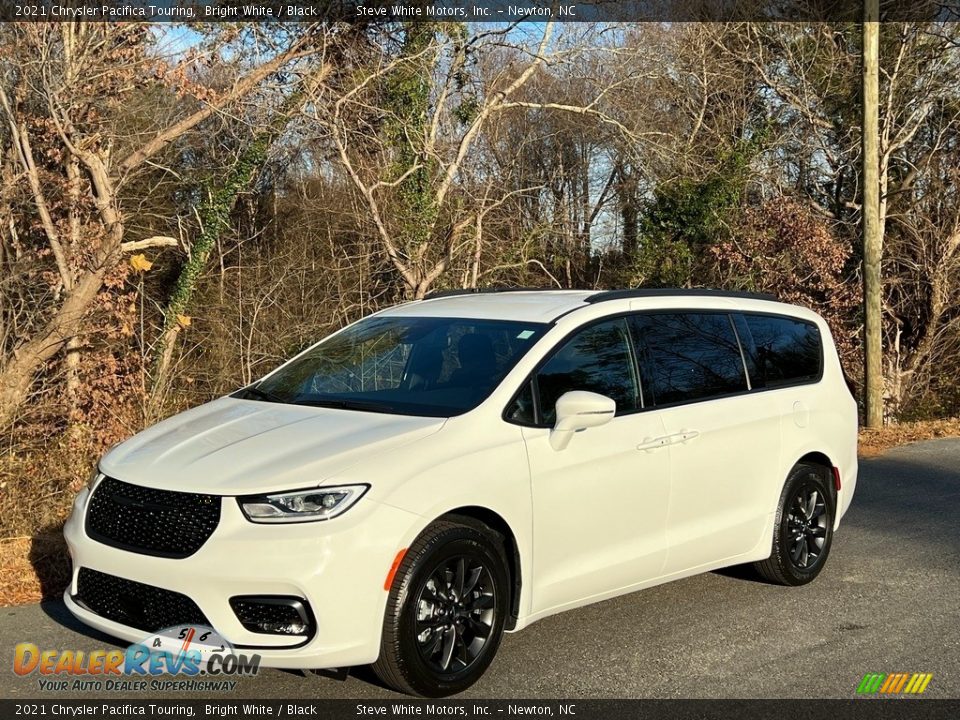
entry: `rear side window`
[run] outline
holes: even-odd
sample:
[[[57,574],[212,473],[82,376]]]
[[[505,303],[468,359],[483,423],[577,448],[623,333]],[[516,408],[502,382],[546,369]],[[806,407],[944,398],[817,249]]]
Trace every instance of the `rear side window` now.
[[[604,322],[583,329],[564,344],[544,365],[537,374],[538,405],[541,411],[541,422],[552,425],[556,419],[555,405],[559,397],[568,391],[583,390],[602,394],[615,400],[618,414],[638,409],[638,391],[629,344],[629,334],[626,321],[622,319]]]
[[[821,376],[822,360],[822,343],[818,327],[812,323],[785,317],[744,314],[744,318],[752,339],[751,351],[760,376],[754,384],[769,388],[816,381]]]
[[[703,400],[746,391],[748,386],[739,344],[729,315],[722,313],[687,313],[642,314],[634,318],[638,355],[643,359],[644,387],[652,391],[654,404],[662,405]]]

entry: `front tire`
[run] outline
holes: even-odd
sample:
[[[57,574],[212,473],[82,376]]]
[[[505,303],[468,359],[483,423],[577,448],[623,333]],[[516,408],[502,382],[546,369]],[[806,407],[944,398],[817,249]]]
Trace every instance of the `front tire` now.
[[[804,585],[815,579],[825,565],[831,547],[835,514],[835,498],[829,484],[828,471],[823,467],[807,463],[798,463],[790,472],[778,503],[771,556],[766,560],[753,564],[758,573],[770,582],[792,586]]]
[[[430,525],[409,548],[398,569],[390,590],[384,622],[380,655],[372,668],[383,682],[401,692],[429,697],[443,697],[461,692],[476,682],[491,663],[502,638],[506,614],[510,606],[508,566],[502,537],[482,524],[441,520]]]

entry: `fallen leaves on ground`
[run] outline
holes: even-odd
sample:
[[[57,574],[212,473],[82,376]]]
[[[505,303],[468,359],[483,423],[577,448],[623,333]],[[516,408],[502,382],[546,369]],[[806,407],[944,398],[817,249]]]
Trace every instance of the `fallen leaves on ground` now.
[[[923,421],[892,424],[876,430],[861,428],[859,435],[859,446],[858,450],[861,457],[871,457],[879,455],[893,447],[920,441],[944,437],[960,437],[960,418],[950,418],[938,420]]]
[[[62,535],[59,531],[45,531],[33,537],[14,537],[0,540],[0,606],[25,604],[50,599],[59,598],[70,579],[70,564],[68,551]]]

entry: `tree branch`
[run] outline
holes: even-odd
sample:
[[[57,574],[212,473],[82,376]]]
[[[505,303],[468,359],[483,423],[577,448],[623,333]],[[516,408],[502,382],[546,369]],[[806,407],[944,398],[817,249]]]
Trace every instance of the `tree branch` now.
[[[124,253],[159,247],[179,247],[179,243],[177,239],[167,236],[153,236],[141,240],[124,242],[120,246],[120,250]]]
[[[132,171],[158,152],[222,108],[250,92],[264,79],[278,70],[292,60],[308,56],[316,51],[302,49],[312,35],[312,28],[307,31],[283,53],[257,67],[235,83],[232,89],[214,102],[208,104],[200,110],[159,132],[149,141],[122,160],[119,167],[122,172]]]
[[[43,227],[53,254],[65,289],[69,291],[73,285],[73,279],[57,229],[52,219],[40,182],[26,128],[18,123],[4,89],[0,85],[0,101],[8,118],[13,144],[16,149],[18,159],[26,174]]]

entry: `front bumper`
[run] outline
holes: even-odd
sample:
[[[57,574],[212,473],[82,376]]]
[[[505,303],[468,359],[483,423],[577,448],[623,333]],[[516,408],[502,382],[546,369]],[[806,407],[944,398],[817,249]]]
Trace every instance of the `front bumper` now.
[[[387,594],[383,584],[398,551],[406,546],[419,529],[419,516],[366,499],[342,516],[329,521],[283,525],[263,525],[247,522],[233,498],[224,497],[220,524],[198,552],[185,559],[160,558],[122,550],[91,540],[83,529],[88,490],[81,491],[63,531],[73,562],[72,580],[63,597],[68,608],[79,620],[108,634],[135,643],[151,634],[104,618],[77,603],[77,574],[82,567],[187,595],[199,606],[213,628],[232,645],[250,648],[260,655],[262,666],[286,668],[334,668],[371,663],[377,659]],[[254,633],[244,628],[230,606],[229,598],[240,595],[284,595],[305,598],[312,608],[317,628],[311,638]]]

